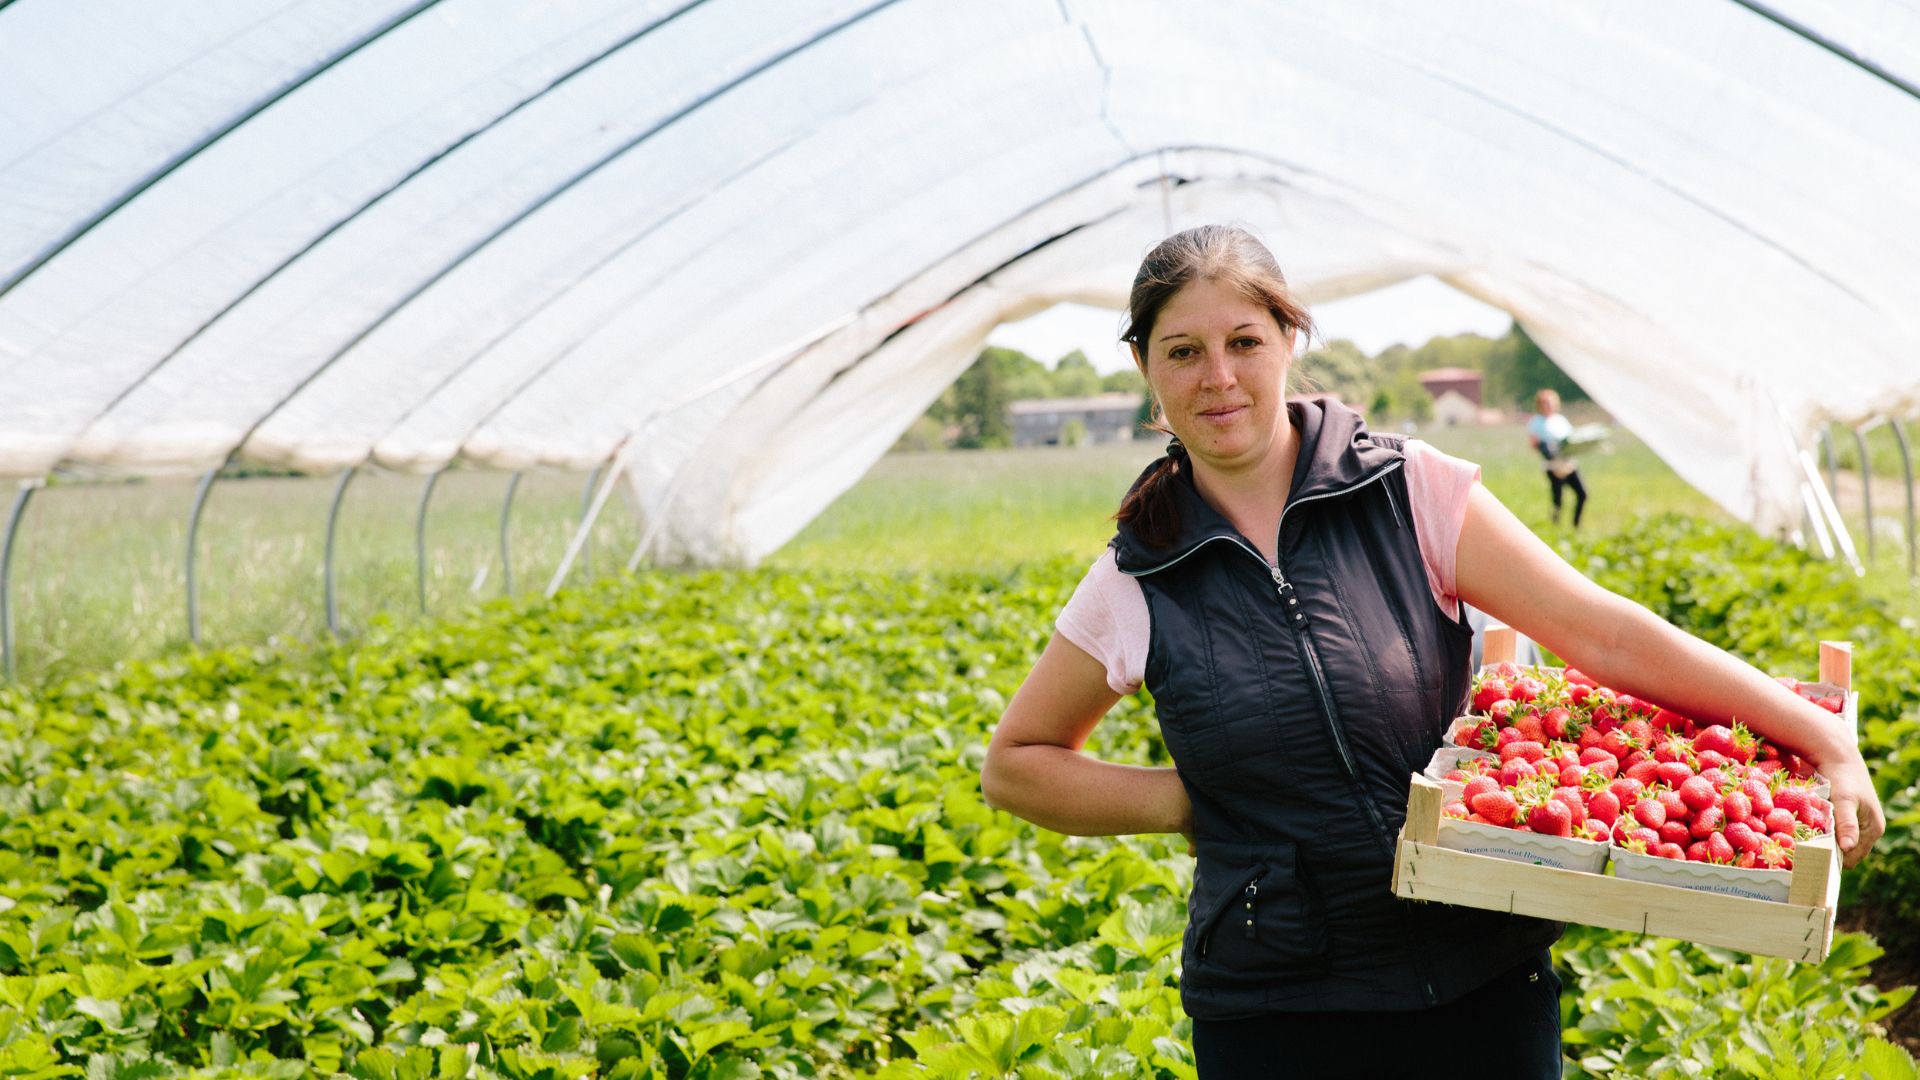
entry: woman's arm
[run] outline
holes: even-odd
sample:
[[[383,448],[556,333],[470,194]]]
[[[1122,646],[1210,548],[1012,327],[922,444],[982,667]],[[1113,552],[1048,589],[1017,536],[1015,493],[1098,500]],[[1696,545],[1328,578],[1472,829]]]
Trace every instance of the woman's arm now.
[[[1472,489],[1457,551],[1457,588],[1461,598],[1540,643],[1603,684],[1648,699],[1701,721],[1728,722],[1736,718],[1755,732],[1810,759],[1831,782],[1835,835],[1847,866],[1858,864],[1885,829],[1884,815],[1865,765],[1853,740],[1833,716],[1732,655],[1674,627],[1636,603],[1605,590],[1578,573],[1529,530],[1481,484]]]
[[[1093,729],[1120,696],[1107,685],[1103,665],[1071,642],[1056,634],[1014,696],[993,735],[981,776],[983,794],[989,805],[1056,832],[1082,836],[1190,832],[1191,807],[1176,770],[1102,762],[1079,752]]]

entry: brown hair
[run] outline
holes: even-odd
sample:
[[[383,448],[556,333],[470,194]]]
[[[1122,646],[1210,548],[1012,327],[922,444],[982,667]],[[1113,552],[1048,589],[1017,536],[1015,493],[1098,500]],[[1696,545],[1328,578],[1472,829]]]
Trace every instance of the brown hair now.
[[[1145,256],[1132,283],[1128,305],[1128,324],[1120,339],[1128,343],[1144,376],[1152,328],[1162,310],[1183,287],[1196,280],[1214,280],[1233,286],[1251,301],[1267,308],[1283,332],[1311,339],[1315,329],[1309,313],[1294,299],[1281,270],[1270,251],[1250,232],[1233,226],[1206,225],[1180,232],[1161,241]],[[1170,484],[1187,463],[1187,457],[1176,436],[1167,453],[1125,497],[1115,517],[1153,547],[1168,547],[1176,538],[1181,525]],[[1156,401],[1149,428],[1170,434]]]

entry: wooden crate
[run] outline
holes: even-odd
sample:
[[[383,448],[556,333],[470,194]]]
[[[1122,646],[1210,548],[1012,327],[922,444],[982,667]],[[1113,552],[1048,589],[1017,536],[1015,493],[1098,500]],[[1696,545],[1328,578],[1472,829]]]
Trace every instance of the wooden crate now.
[[[1441,785],[1414,773],[1406,822],[1398,840],[1392,888],[1402,898],[1448,903],[1673,938],[1807,962],[1823,961],[1831,947],[1839,886],[1840,859],[1831,839],[1797,844],[1788,902],[1781,903],[1526,864],[1438,847],[1437,836],[1443,802]],[[1819,681],[1850,687],[1850,650],[1845,643],[1822,642]],[[1490,663],[1503,658],[1491,633],[1485,650]],[[1504,648],[1511,655],[1511,630]]]

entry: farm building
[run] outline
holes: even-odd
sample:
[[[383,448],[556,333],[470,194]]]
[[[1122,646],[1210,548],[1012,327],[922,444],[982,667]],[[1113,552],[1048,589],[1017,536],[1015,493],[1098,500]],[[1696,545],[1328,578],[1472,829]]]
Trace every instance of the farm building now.
[[[1060,445],[1077,443],[1094,444],[1125,442],[1135,437],[1137,416],[1143,399],[1141,395],[1128,393],[1109,393],[1088,397],[1023,399],[1008,403],[1008,411],[1014,446]]]
[[[1478,422],[1482,404],[1482,390],[1483,376],[1481,372],[1465,368],[1439,368],[1420,373],[1418,379],[1422,386],[1433,398],[1433,421],[1444,426],[1464,425]]]

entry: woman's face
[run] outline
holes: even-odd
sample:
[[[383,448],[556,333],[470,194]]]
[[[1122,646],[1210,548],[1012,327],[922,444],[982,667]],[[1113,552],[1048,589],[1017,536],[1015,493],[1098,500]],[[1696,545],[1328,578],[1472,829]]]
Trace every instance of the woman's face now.
[[[1282,331],[1270,310],[1224,282],[1200,278],[1181,288],[1158,314],[1145,345],[1144,376],[1163,410],[1165,420],[1195,459],[1223,468],[1254,464],[1273,448],[1285,414],[1285,386],[1293,351],[1292,335]]]

